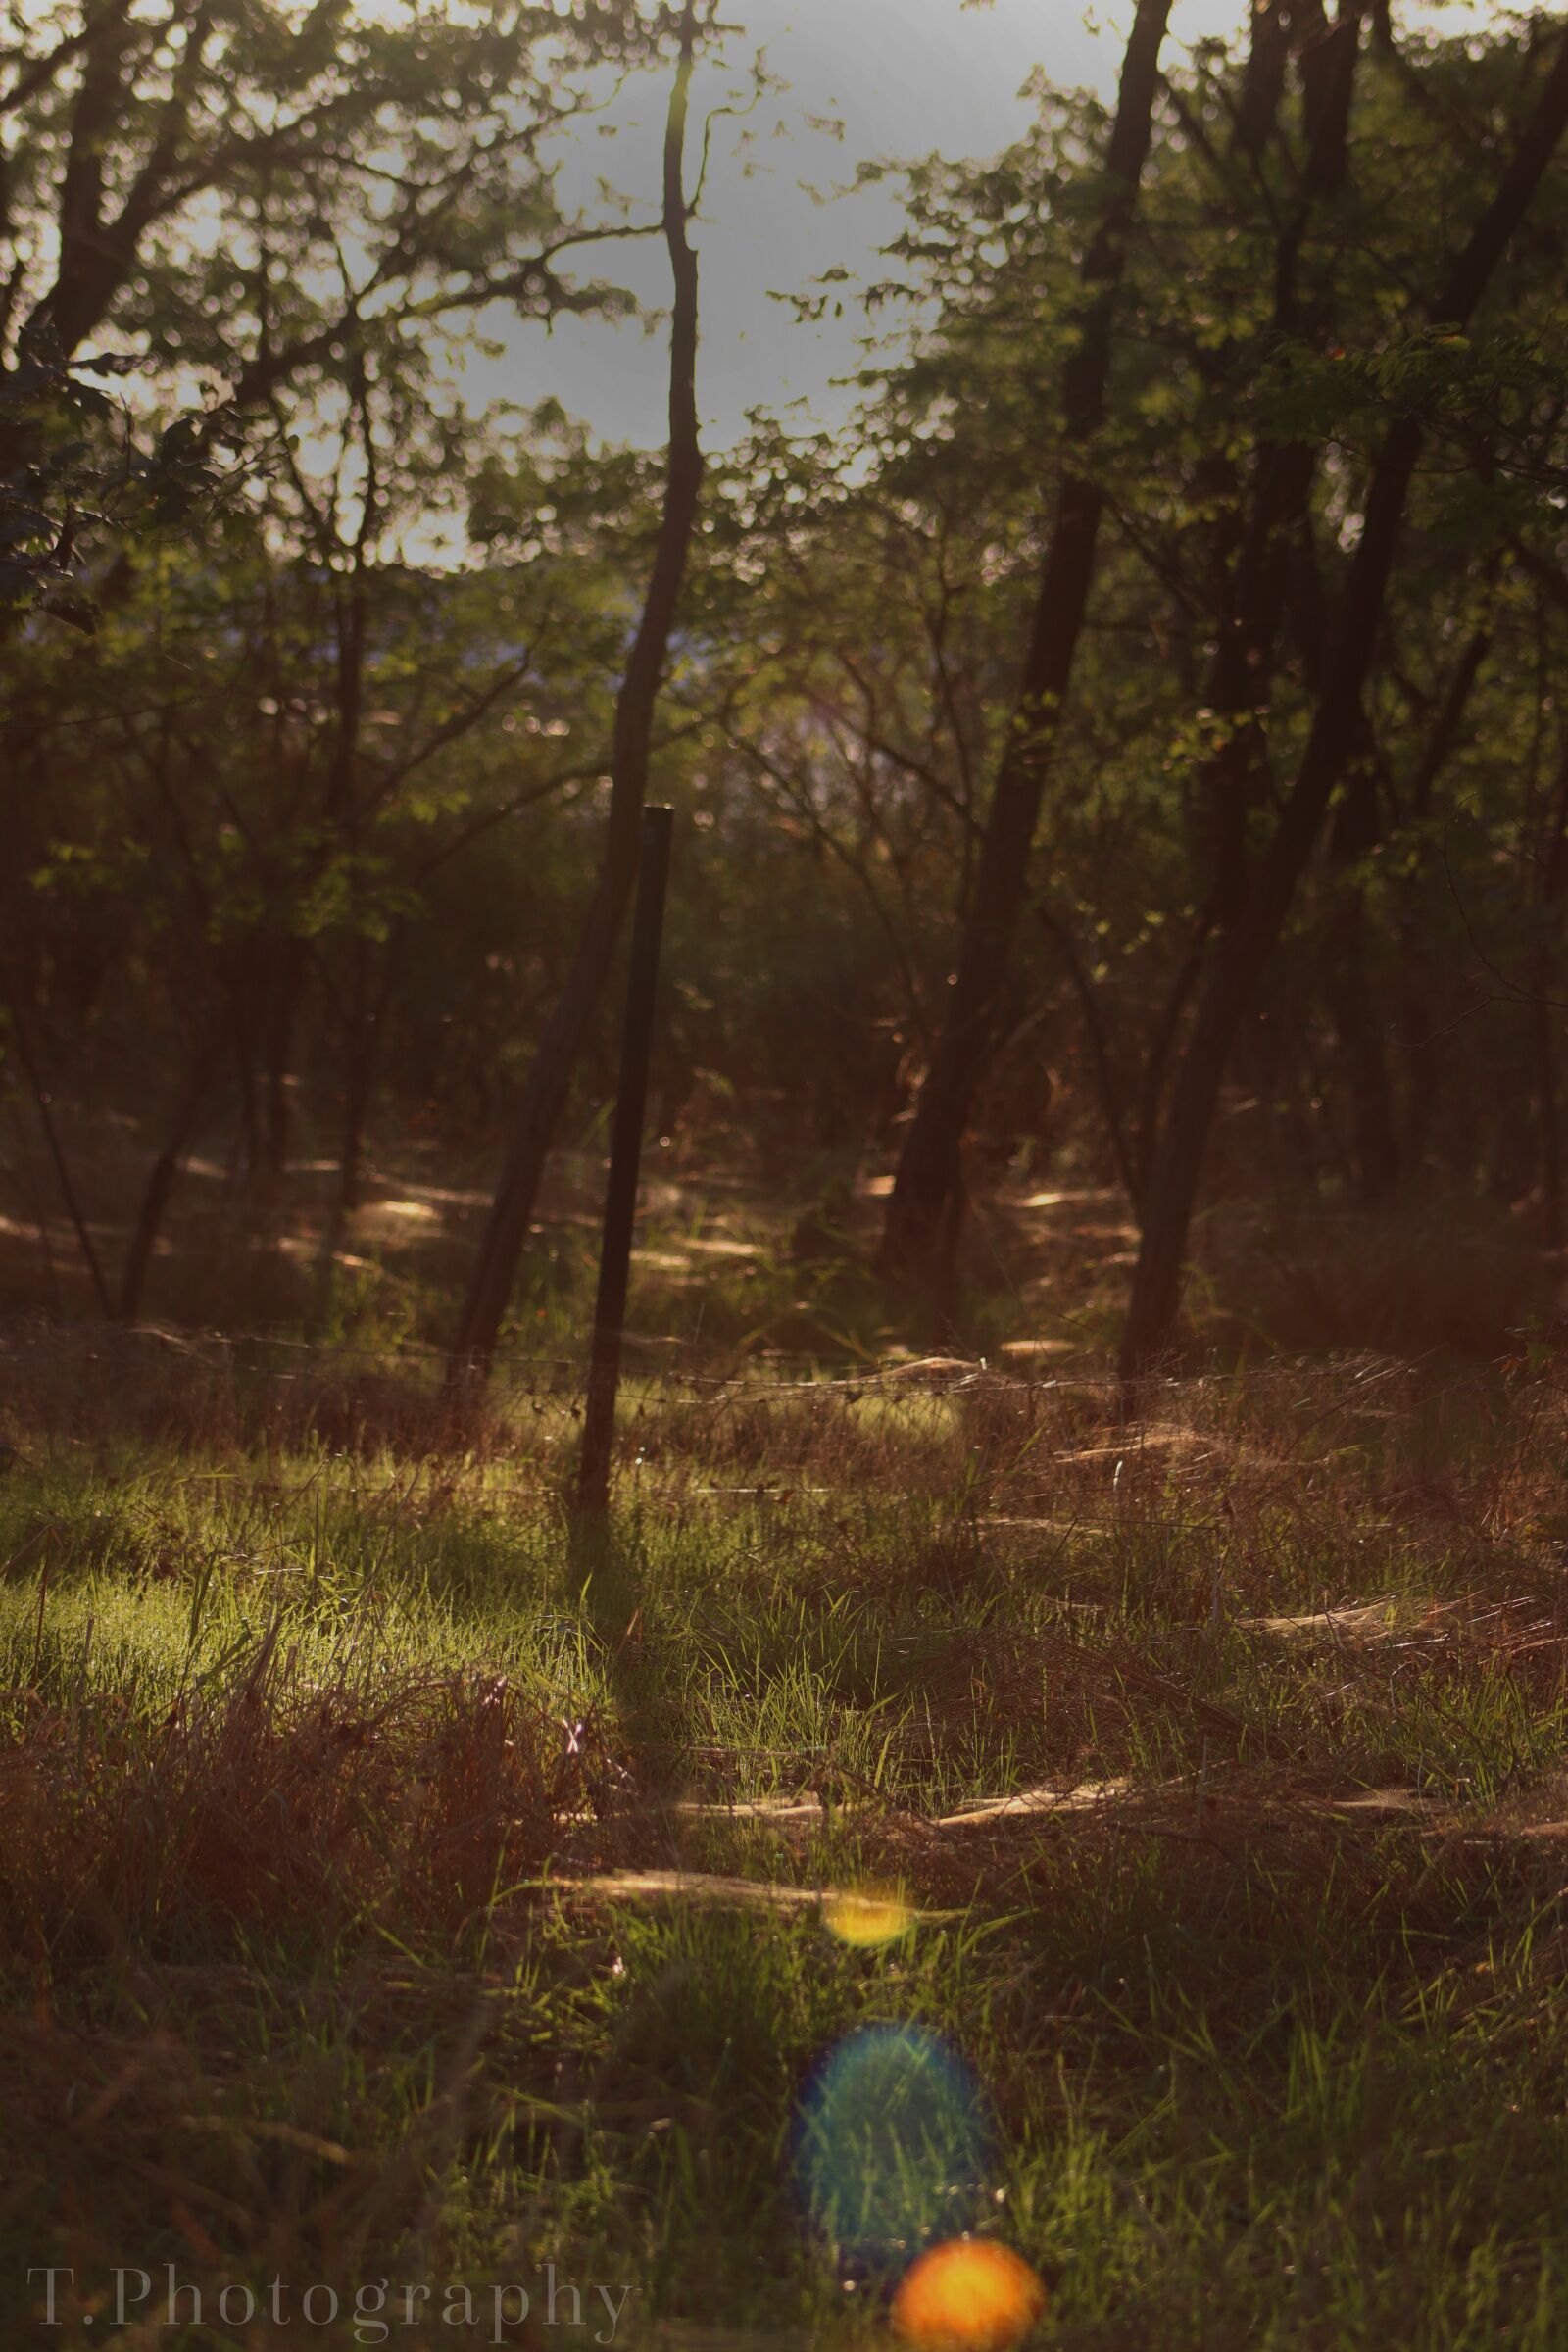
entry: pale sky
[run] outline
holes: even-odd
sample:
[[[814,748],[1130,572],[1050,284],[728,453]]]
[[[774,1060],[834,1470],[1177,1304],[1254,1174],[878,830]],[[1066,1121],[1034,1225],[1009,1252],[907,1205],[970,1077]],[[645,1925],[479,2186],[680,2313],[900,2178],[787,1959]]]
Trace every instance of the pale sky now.
[[[721,447],[741,434],[748,408],[805,402],[804,415],[830,420],[842,416],[850,396],[833,385],[855,363],[857,318],[819,329],[799,325],[771,292],[806,290],[831,267],[875,275],[875,253],[899,225],[892,187],[822,201],[817,194],[849,182],[861,159],[989,156],[1016,138],[1030,118],[1021,88],[1038,66],[1057,84],[1113,91],[1132,0],[1104,0],[1086,16],[1078,0],[729,0],[723,16],[745,28],[728,43],[729,70],[705,68],[694,95],[694,124],[738,82],[759,47],[783,88],[769,92],[745,125],[717,123],[702,218],[694,232],[702,263],[701,404],[708,445]],[[469,361],[468,396],[533,403],[552,394],[603,437],[659,447],[666,435],[663,339],[640,328],[567,320],[552,332],[509,323],[504,359]],[[564,186],[586,198],[602,175],[623,191],[657,197],[663,91],[650,83],[615,111],[616,136],[575,138],[565,160]],[[596,273],[615,277],[653,305],[667,301],[668,279],[662,245],[650,239],[596,256]],[[1167,58],[1203,35],[1234,34],[1245,21],[1246,0],[1175,0]],[[1486,0],[1403,0],[1400,21],[1465,28],[1502,12]],[[806,127],[811,116],[842,120],[842,141]]]

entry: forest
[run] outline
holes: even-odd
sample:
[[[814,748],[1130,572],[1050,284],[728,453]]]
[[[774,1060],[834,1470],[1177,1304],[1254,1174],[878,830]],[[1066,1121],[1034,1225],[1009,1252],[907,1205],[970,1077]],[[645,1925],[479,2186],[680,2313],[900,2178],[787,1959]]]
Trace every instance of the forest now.
[[[769,62],[770,1],[475,0],[10,0],[0,15],[0,2338],[69,2348],[610,2343],[732,2352],[823,2344],[1183,2352],[1568,2345],[1568,15],[1420,0],[1116,0],[1095,88],[1057,74],[1057,0],[1044,0],[1008,144],[868,155]],[[748,182],[810,137],[840,142],[818,208],[845,260],[792,275],[787,237],[747,262],[770,321],[741,416],[708,389],[737,286],[714,256]],[[636,350],[659,406],[641,441],[579,414],[584,361],[613,376]],[[980,40],[988,0],[932,0],[953,41]],[[840,355],[817,399],[790,396],[794,354]]]

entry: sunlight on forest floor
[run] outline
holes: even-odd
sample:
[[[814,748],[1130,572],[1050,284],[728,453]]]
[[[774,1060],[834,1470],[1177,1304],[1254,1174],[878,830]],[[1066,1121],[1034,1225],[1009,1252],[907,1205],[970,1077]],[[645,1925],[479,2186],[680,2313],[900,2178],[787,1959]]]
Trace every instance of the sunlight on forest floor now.
[[[0,2082],[14,2148],[0,2235],[83,2281],[54,2342],[90,2343],[93,2282],[130,2247],[191,2278],[353,2278],[393,2249],[480,2288],[541,2271],[630,2287],[617,2343],[919,2342],[916,2258],[953,2242],[1023,2257],[1019,2328],[1055,2346],[1312,2344],[1366,2313],[1445,2346],[1552,2343],[1563,2097],[1564,1619],[1561,1579],[1568,1394],[1558,1373],[1353,1358],[1171,1382],[1145,1426],[1120,1424],[1109,1386],[940,1364],[799,1385],[764,1366],[706,1388],[642,1379],[626,1399],[616,1537],[590,1556],[570,1543],[555,1496],[576,1427],[568,1389],[514,1379],[460,1429],[422,1367],[156,1335],[17,1335],[0,1362],[0,1429],[17,1452],[0,1492],[4,1967],[24,2011]],[[863,2052],[874,2094],[826,2070]]]

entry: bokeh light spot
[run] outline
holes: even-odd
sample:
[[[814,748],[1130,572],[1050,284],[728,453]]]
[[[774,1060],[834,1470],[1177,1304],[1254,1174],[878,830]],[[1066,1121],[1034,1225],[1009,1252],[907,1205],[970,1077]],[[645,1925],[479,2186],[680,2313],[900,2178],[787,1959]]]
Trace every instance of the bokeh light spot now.
[[[939,2246],[918,2257],[901,2283],[892,2306],[893,2326],[900,2336],[927,2352],[1008,2352],[1038,2324],[1046,2308],[1045,2288],[1033,2269],[1011,2249],[989,2241],[959,2240]]]
[[[825,1924],[838,1938],[855,1948],[874,1948],[895,1940],[906,1934],[914,1923],[915,1913],[901,1887],[866,1886],[839,1892],[830,1899],[824,1909]]]
[[[992,2145],[991,2119],[978,2083],[962,2060],[944,2040],[913,2026],[886,2024],[858,2030],[833,2050],[812,2077],[802,2104],[794,2142],[797,2188],[811,2224],[840,2253],[876,2266],[903,2264],[923,2248],[973,2227],[986,2202],[986,2177]]]

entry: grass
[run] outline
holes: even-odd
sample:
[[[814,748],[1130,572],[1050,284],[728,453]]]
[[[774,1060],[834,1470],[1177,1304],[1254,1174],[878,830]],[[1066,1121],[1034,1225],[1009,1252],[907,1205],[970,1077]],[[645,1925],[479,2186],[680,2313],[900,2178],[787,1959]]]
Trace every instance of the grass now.
[[[1042,2345],[1548,2347],[1568,2343],[1568,1827],[1563,1384],[1550,1361],[1503,1373],[1361,1356],[1170,1383],[1146,1426],[1123,1428],[1104,1386],[916,1367],[831,1381],[642,1382],[628,1400],[612,1543],[574,1544],[555,1496],[576,1429],[568,1391],[515,1389],[455,1427],[416,1364],[192,1341],[17,1333],[0,1368],[0,1421],[18,1452],[0,1488],[1,2339],[51,2344],[489,2343],[498,2284],[570,2280],[617,2343],[883,2341],[887,2293],[919,2242],[962,2225],[1016,2245],[1051,2290]],[[959,2072],[985,2160],[923,2162],[874,2134],[848,2167],[872,2222],[811,2190],[812,2089],[832,2053],[880,2024]],[[222,2283],[333,2285],[336,2323],[216,2320]],[[814,1890],[893,1886],[913,1914],[906,1932],[867,1946],[835,1936]],[[390,2303],[386,2340],[352,2295],[376,2279],[448,2282],[474,2297],[472,2325]],[[202,2326],[155,2327],[166,2263],[207,2294]],[[115,2266],[153,2273],[159,2291],[114,2328]],[[28,2266],[72,2270],[47,2333]],[[553,2342],[535,2316],[504,2340]]]

